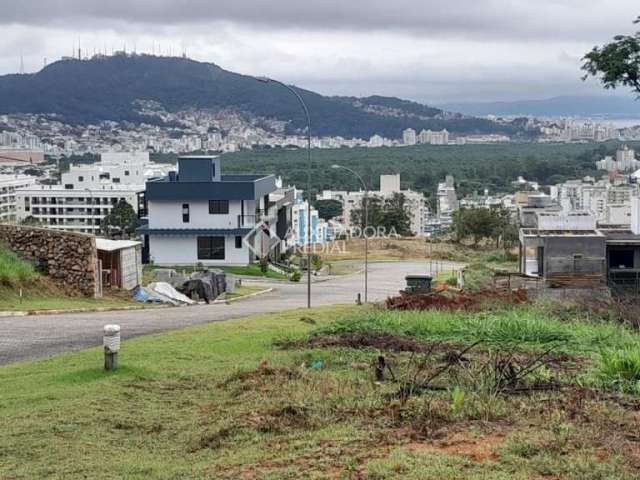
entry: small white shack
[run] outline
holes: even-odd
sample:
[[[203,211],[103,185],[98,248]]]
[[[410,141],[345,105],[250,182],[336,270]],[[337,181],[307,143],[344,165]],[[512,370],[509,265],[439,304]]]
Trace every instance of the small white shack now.
[[[101,275],[101,285],[104,289],[112,287],[130,290],[134,288],[142,283],[142,243],[137,241],[121,240],[112,240],[100,238],[96,238],[96,244]]]

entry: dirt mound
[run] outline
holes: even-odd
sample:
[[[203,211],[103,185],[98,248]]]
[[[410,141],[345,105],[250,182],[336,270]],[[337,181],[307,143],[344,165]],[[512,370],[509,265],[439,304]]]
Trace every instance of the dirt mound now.
[[[342,333],[330,335],[319,335],[313,336],[303,342],[300,346],[306,348],[329,348],[336,347],[359,348],[373,348],[386,351],[428,353],[436,351],[450,351],[456,347],[450,344],[421,341],[411,337],[399,336],[381,332],[342,332]]]
[[[387,298],[386,303],[387,308],[397,310],[422,310],[435,309],[458,310],[478,308],[487,301],[501,302],[507,304],[520,304],[527,303],[529,300],[526,290],[521,289],[510,292],[496,289],[484,289],[472,291],[467,290],[461,291],[448,291],[439,293],[419,294],[411,294],[404,292],[400,292],[400,295]]]

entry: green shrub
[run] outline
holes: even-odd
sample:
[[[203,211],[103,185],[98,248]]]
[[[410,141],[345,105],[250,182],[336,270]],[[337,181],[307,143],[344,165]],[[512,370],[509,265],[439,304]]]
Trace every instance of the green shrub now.
[[[37,275],[33,266],[33,265],[21,259],[13,252],[0,244],[0,282],[9,284],[26,282],[35,279]]]
[[[456,277],[453,276],[446,279],[445,283],[450,286],[457,286],[458,282],[457,281],[457,277]]]
[[[290,277],[290,281],[295,282],[299,282],[301,278],[301,274],[300,271],[296,270],[295,270],[291,273]]]
[[[264,258],[261,258],[259,263],[260,267],[260,270],[262,274],[266,274],[269,271],[268,260],[266,257],[262,257]]]
[[[605,380],[614,383],[628,384],[633,385],[634,389],[640,386],[640,356],[640,349],[636,348],[625,348],[627,349],[611,350],[601,352],[599,365],[601,373]]]

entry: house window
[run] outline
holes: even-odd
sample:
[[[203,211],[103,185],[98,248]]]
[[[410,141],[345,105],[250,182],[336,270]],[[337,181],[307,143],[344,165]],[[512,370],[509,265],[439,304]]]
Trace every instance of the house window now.
[[[229,200],[209,200],[209,214],[229,214]]]
[[[242,248],[242,237],[240,236],[235,236],[235,248],[238,249]]]
[[[216,175],[216,166],[215,162],[212,162],[212,180],[215,179]]]
[[[82,176],[78,176],[78,180],[79,182],[83,182],[84,181],[84,177]]]
[[[112,179],[112,182],[115,183],[120,183],[120,178],[118,178],[116,177]]]
[[[183,223],[189,223],[190,219],[190,210],[189,205],[189,203],[182,204],[182,219]]]
[[[64,188],[68,190],[73,190],[74,186],[73,184],[65,184]]]
[[[225,260],[225,237],[221,236],[201,236],[197,238],[197,250],[198,260]]]
[[[125,170],[124,173],[125,176],[129,176],[130,174],[131,173],[127,170]]]

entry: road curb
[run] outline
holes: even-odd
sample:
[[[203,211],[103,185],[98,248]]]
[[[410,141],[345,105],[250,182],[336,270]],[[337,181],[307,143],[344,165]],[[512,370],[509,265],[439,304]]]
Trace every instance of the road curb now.
[[[167,308],[174,306],[172,305],[161,305],[156,304],[151,307],[147,306],[114,307],[83,308],[77,309],[63,309],[41,310],[17,311],[6,311],[4,312],[0,311],[0,318],[5,317],[18,317],[36,315],[48,315],[80,313],[91,313],[117,311],[142,310],[148,309]]]
[[[260,291],[226,300],[224,299],[218,300],[214,300],[211,304],[226,304],[236,302],[236,301],[265,294],[272,292],[275,289],[271,287]]]

